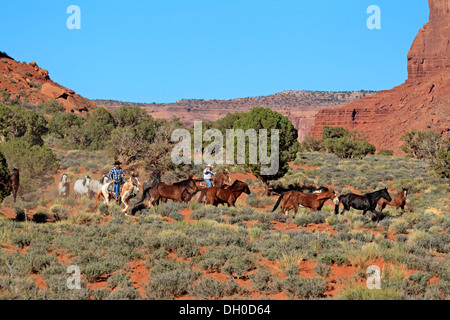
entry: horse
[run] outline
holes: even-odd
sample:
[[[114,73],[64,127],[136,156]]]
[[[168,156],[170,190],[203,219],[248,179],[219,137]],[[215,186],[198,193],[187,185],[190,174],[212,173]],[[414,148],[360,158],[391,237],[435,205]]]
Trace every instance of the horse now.
[[[122,187],[122,191],[120,195],[120,199],[125,206],[124,210],[122,211],[126,216],[128,213],[128,209],[130,206],[130,200],[135,197],[140,190],[141,185],[137,177],[131,176],[127,181]]]
[[[148,203],[148,207],[152,206],[151,205],[151,197],[150,192],[151,188],[158,184],[161,184],[161,174],[158,172],[152,182],[148,181],[145,181],[143,185],[143,190],[142,195],[140,199],[136,204],[135,207],[136,207],[144,202],[145,199],[150,196]]]
[[[160,200],[166,201],[169,199],[177,202],[184,203],[189,202],[193,195],[198,191],[198,187],[196,183],[192,177],[187,179],[170,185],[162,183],[158,183],[150,189],[150,194],[153,199],[152,204],[154,205],[158,205]]]
[[[215,176],[213,176],[213,186],[221,188],[225,186],[227,184],[224,182],[231,184],[231,180],[229,171],[227,170]]]
[[[235,180],[234,183],[226,188],[221,188],[215,187],[207,188],[203,189],[200,197],[198,202],[202,202],[204,197],[206,196],[206,199],[205,203],[217,206],[220,204],[226,204],[230,207],[234,207],[235,203],[239,196],[243,193],[250,194],[251,192],[247,184],[239,180]]]
[[[70,185],[68,181],[68,175],[65,173],[61,176],[58,188],[59,197],[61,197],[65,198],[69,196],[70,192]]]
[[[406,204],[406,200],[409,190],[405,188],[404,188],[399,192],[394,194],[390,194],[392,199],[391,201],[386,201],[388,200],[381,198],[378,202],[378,209],[381,213],[383,210],[387,205],[391,206],[395,206],[397,210],[400,208],[402,209],[402,213],[404,212],[404,208]]]
[[[289,191],[281,195],[274,206],[272,211],[273,213],[276,209],[282,201],[281,211],[287,215],[290,210],[294,209],[296,215],[298,212],[298,207],[309,208],[313,212],[317,211],[321,211],[324,204],[327,200],[332,200],[335,205],[339,203],[339,199],[336,194],[334,190],[327,190],[322,189],[314,191],[313,193],[305,193],[297,191]]]
[[[90,188],[91,178],[90,176],[85,176],[85,178],[83,179],[77,180],[74,185],[75,199],[80,198],[83,196],[88,196],[90,191],[89,186]]]
[[[91,198],[95,196],[103,185],[109,182],[109,177],[108,177],[104,175],[100,180],[91,180],[89,187],[89,197]]]
[[[13,195],[14,203],[16,203],[16,200],[18,191],[20,184],[20,178],[19,169],[15,168],[14,168],[12,173],[11,176],[11,183],[12,191]]]
[[[129,203],[131,199],[135,197],[139,191],[139,188],[141,185],[137,177],[131,176],[125,183],[122,187],[122,189],[118,198],[125,205],[125,209],[122,212],[126,214],[128,213],[128,209],[130,205]],[[109,190],[110,185],[115,183],[111,181],[101,186],[101,187],[97,193],[96,198],[96,202],[94,206],[91,211],[95,211],[97,209],[99,201],[103,197],[105,204],[108,204],[111,200],[115,199],[115,194]]]
[[[350,210],[351,207],[358,210],[363,210],[363,215],[365,215],[367,211],[373,212],[379,221],[379,216],[376,210],[377,202],[382,198],[383,198],[390,202],[392,199],[388,192],[387,188],[373,192],[362,195],[351,193],[344,195],[339,196],[339,202],[335,206],[335,214],[339,214],[339,204],[342,203],[344,207],[341,213],[341,216],[346,210]]]

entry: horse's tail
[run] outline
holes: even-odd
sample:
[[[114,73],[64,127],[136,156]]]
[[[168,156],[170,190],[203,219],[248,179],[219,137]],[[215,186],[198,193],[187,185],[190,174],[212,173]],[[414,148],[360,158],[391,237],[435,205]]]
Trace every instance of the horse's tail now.
[[[149,195],[150,191],[152,187],[150,186],[143,190],[142,195],[140,200],[135,204],[136,206],[142,203]]]
[[[279,205],[285,194],[283,193],[278,199],[273,208],[272,212],[274,212],[277,208]]]
[[[102,192],[102,188],[100,188],[100,189],[97,193],[96,198],[96,202],[94,206],[91,210],[92,212],[96,210],[98,206],[99,201],[103,194]]]
[[[336,216],[339,212],[339,204],[341,203],[342,195],[338,197],[339,201],[336,205],[335,203],[335,211],[334,209]]]

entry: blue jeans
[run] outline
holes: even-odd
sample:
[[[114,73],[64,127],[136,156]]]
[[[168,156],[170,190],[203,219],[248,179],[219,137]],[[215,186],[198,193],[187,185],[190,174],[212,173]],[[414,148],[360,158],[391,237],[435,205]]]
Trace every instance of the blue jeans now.
[[[211,188],[212,186],[211,180],[209,179],[204,179],[204,180],[207,184],[207,188]]]
[[[120,187],[120,182],[115,182],[114,185],[115,197],[117,200],[118,193],[119,195]]]

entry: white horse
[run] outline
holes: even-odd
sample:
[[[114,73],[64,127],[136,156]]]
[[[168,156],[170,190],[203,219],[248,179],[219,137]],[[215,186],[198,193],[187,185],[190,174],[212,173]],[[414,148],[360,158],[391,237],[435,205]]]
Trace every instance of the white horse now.
[[[109,182],[109,178],[107,176],[103,176],[100,180],[94,180],[96,179],[91,180],[89,187],[89,197],[91,198],[97,194],[101,187],[105,184]]]
[[[58,191],[60,197],[64,197],[64,198],[68,197],[68,196],[70,192],[70,185],[68,181],[68,176],[65,172],[61,177],[60,179]]]
[[[85,179],[81,179],[76,181],[74,185],[75,198],[80,198],[83,196],[89,196],[89,189],[91,181],[91,180],[90,176],[85,176]]]

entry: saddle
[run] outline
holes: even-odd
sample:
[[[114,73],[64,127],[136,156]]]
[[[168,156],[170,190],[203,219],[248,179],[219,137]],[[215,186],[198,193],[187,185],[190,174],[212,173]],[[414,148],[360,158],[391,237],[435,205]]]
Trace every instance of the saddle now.
[[[115,183],[111,183],[108,188],[108,192],[115,193],[114,187]],[[122,182],[119,182],[119,195],[122,191],[122,186],[123,186],[125,182],[124,181],[120,181]]]

